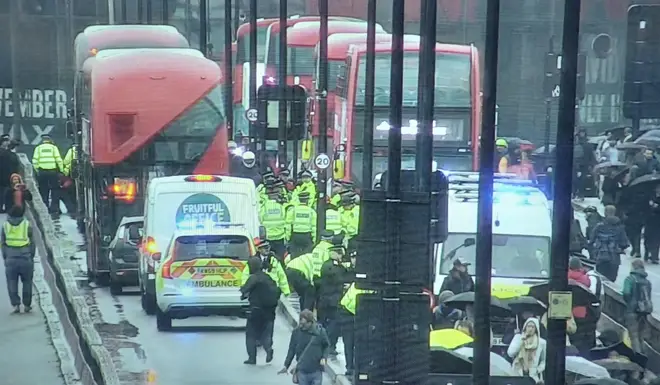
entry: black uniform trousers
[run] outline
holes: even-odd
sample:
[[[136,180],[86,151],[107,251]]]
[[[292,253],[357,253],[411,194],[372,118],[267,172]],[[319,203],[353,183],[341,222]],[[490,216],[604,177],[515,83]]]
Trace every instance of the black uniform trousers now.
[[[627,218],[624,223],[625,232],[629,240],[632,247],[631,256],[641,256],[641,238],[642,230],[644,225],[641,221],[637,219]]]
[[[603,261],[597,261],[596,266],[596,271],[612,282],[615,282],[618,275],[619,266],[620,264],[612,260]]]
[[[268,352],[272,350],[272,342],[275,314],[275,309],[267,309],[251,308],[247,317],[246,332],[246,349],[250,360],[256,360],[257,352],[257,346],[260,345]]]
[[[31,307],[32,301],[32,293],[34,269],[34,263],[32,258],[22,257],[10,257],[5,260],[5,271],[7,287],[11,305],[14,306],[19,306],[21,303],[21,295],[19,295],[19,278],[22,285],[22,302],[24,306]]]
[[[318,320],[321,324],[327,331],[328,337],[330,344],[330,352],[336,351],[336,345],[341,332],[338,307],[332,307],[322,306],[317,309]]]
[[[300,303],[300,309],[313,310],[315,301],[315,289],[311,282],[307,279],[301,271],[287,267],[286,272],[288,281],[293,290],[298,294]]]
[[[49,207],[50,212],[54,212],[59,211],[59,192],[60,188],[59,183],[59,172],[55,169],[47,170],[39,169],[36,177],[40,194],[46,206]]]
[[[339,315],[341,327],[341,335],[344,346],[344,351],[346,362],[346,369],[348,375],[352,374],[355,366],[355,357],[354,353],[355,345],[355,316],[342,307],[339,311]]]
[[[304,254],[308,253],[312,251],[314,246],[313,242],[313,238],[311,232],[307,233],[297,233],[293,232],[291,236],[289,243],[289,251],[293,259]]]

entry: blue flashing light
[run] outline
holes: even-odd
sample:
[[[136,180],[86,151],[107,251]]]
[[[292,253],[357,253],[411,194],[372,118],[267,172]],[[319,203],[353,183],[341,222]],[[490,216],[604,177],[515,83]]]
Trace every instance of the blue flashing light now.
[[[236,227],[245,227],[245,225],[240,223],[218,222],[208,221],[201,221],[203,222],[195,221],[182,221],[177,223],[176,226],[178,230],[203,230],[218,229]]]

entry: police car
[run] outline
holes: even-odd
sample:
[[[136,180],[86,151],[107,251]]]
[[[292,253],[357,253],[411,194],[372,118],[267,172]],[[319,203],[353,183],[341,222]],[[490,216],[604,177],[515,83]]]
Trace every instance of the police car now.
[[[188,228],[197,223],[241,223],[251,235],[250,238],[259,236],[263,231],[259,221],[257,204],[256,189],[253,181],[249,179],[225,176],[207,175],[183,175],[181,176],[158,177],[150,180],[145,198],[144,219],[144,236],[140,251],[139,270],[138,274],[142,307],[147,314],[156,313],[155,282],[155,273],[159,263],[153,256],[158,253],[162,254],[178,227]]]
[[[242,224],[225,225],[209,224],[202,227],[176,231],[169,245],[163,254],[158,253],[153,256],[160,262],[156,274],[157,329],[162,332],[172,328],[172,319],[182,319],[194,316],[220,315],[225,316],[243,316],[248,305],[247,299],[242,301],[239,289],[242,284],[242,275],[249,257],[255,253],[250,231]]]
[[[543,192],[526,181],[518,180],[507,174],[501,175],[495,175],[493,205],[492,288],[494,296],[505,299],[526,295],[530,286],[548,280],[550,268],[550,250],[552,229],[551,206]],[[449,180],[448,236],[445,242],[436,246],[435,251],[436,276],[434,283],[434,293],[438,295],[444,280],[452,268],[455,260],[460,259],[474,266],[476,259],[476,248],[478,189],[478,173],[466,172],[446,172]]]

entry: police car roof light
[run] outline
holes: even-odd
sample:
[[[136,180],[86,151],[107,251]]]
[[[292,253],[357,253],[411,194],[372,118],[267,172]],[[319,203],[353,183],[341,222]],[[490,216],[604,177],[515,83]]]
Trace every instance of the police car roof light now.
[[[184,178],[185,182],[220,182],[221,178],[217,176],[211,175],[192,175]]]

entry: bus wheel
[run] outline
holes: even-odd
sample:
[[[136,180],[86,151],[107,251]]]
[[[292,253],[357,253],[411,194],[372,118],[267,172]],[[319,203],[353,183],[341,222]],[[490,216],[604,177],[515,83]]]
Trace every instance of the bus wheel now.
[[[147,315],[152,315],[156,314],[157,307],[155,295],[151,295],[148,293],[146,293],[143,288],[141,291],[141,304],[143,309]]]
[[[170,331],[172,327],[172,320],[170,316],[163,312],[159,310],[158,311],[156,317],[157,326],[157,330],[160,331]]]

